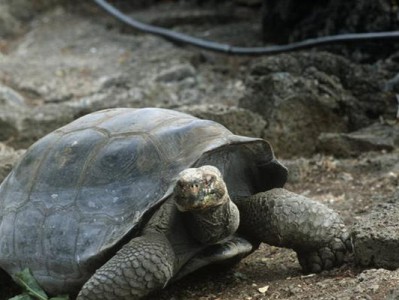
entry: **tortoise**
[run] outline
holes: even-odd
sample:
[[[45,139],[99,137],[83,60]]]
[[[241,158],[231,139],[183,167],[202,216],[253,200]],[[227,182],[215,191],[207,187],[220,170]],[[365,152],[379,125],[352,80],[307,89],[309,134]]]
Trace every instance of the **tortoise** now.
[[[350,249],[347,231],[339,215],[328,207],[282,188],[287,179],[287,169],[276,159],[269,143],[262,139],[235,135],[223,126],[213,121],[199,119],[187,114],[162,108],[114,108],[88,114],[43,137],[29,148],[18,164],[0,186],[0,267],[11,275],[28,267],[43,288],[50,294],[69,294],[81,299],[139,299],[208,264],[235,262],[256,250],[261,242],[294,249],[304,272],[317,272],[343,264],[345,253]]]

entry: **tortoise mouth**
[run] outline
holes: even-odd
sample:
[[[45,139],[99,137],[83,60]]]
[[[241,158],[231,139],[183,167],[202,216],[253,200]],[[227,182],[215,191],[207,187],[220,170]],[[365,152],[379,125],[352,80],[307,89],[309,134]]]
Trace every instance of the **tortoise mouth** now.
[[[186,199],[189,200],[185,202],[184,210],[186,211],[203,210],[222,205],[224,203],[223,199],[224,193],[220,193],[220,192],[216,190],[211,190],[213,191],[206,192],[202,192],[197,195],[197,197],[193,197]]]
[[[202,210],[221,205],[225,202],[225,194],[227,193],[225,184],[219,171],[214,167],[208,166],[204,166],[200,168],[191,168],[185,170],[179,174],[179,178],[174,189],[174,197],[176,205],[180,211],[185,211]]]

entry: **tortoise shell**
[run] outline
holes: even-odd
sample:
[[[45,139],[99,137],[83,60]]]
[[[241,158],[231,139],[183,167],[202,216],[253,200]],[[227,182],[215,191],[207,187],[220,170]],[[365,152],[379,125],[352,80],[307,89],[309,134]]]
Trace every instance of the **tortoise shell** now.
[[[232,198],[246,196],[284,184],[286,179],[286,170],[275,159],[270,145],[265,140],[234,135],[220,124],[171,110],[154,108],[134,109],[128,107],[101,111],[84,116],[42,138],[29,148],[19,163],[0,186],[0,267],[12,274],[29,266],[37,280],[47,289],[54,292],[67,291],[73,286],[79,288],[124,242],[138,234],[141,225],[145,220],[144,216],[151,212],[171,194],[178,173],[189,167],[207,164],[215,165],[221,170]]]

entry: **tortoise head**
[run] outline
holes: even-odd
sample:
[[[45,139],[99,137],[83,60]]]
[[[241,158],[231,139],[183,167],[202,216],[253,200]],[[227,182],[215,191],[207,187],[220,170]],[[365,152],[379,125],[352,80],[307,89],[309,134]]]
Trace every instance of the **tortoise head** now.
[[[216,167],[207,165],[197,168],[188,168],[179,173],[178,179],[174,189],[174,196],[175,202],[179,210],[183,212],[187,211],[204,210],[213,207],[220,206],[228,201],[228,195],[226,186],[221,173]]]

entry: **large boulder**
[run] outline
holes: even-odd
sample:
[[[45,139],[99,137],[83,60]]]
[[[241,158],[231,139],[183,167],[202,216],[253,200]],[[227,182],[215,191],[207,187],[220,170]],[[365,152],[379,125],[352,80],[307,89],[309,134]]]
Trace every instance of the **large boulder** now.
[[[318,139],[318,149],[323,152],[329,154],[342,157],[355,156],[368,151],[391,151],[399,147],[399,124],[375,123],[375,124],[351,133],[322,133]]]
[[[361,217],[354,226],[352,232],[352,237],[354,249],[354,256],[357,264],[364,267],[373,267],[390,269],[391,270],[399,268],[399,225],[398,221],[399,217],[399,188],[392,198],[390,202],[380,204],[369,214]]]
[[[179,110],[203,119],[213,120],[225,126],[235,134],[247,136],[258,137],[262,135],[267,122],[259,115],[246,109],[233,106],[229,106],[217,104],[205,104],[203,105],[184,106],[177,108]]]
[[[279,153],[284,156],[301,155],[309,155],[315,152],[319,135],[324,132],[350,132],[369,125],[381,117],[392,118],[396,112],[396,100],[392,91],[387,91],[384,87],[394,74],[385,70],[380,70],[374,66],[364,66],[355,64],[340,56],[325,52],[295,53],[278,55],[254,60],[248,76],[246,94],[239,100],[239,107],[246,108],[261,115],[268,123],[263,136],[271,141]]]

